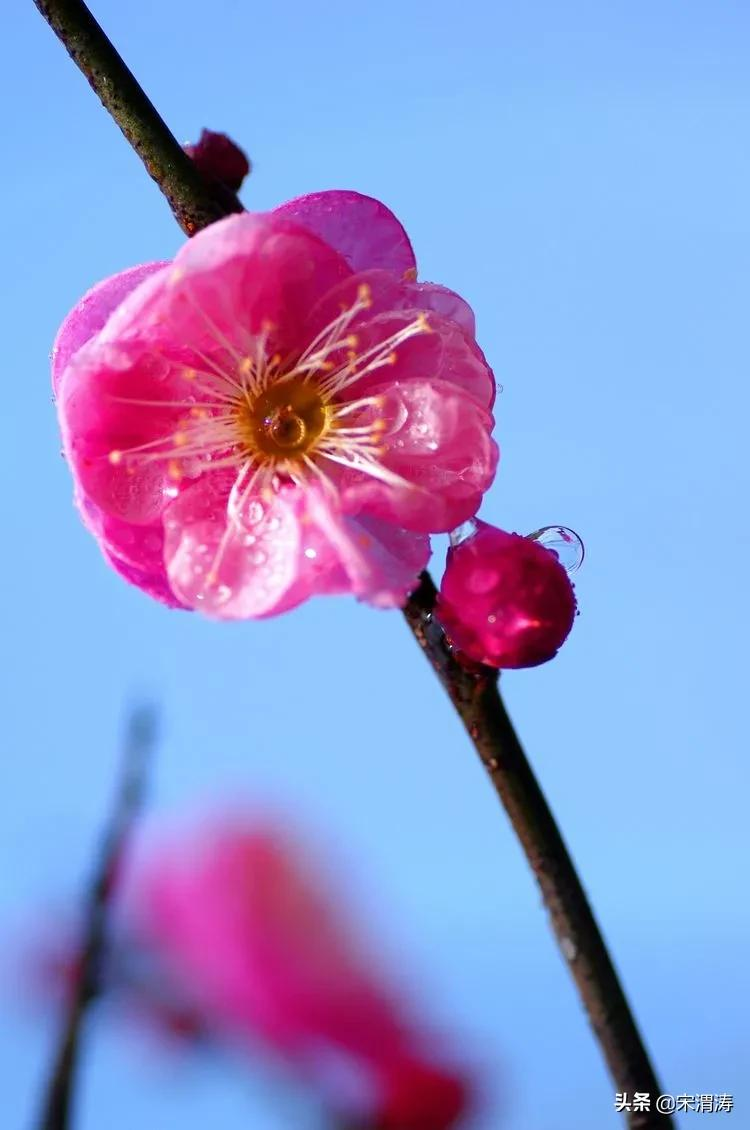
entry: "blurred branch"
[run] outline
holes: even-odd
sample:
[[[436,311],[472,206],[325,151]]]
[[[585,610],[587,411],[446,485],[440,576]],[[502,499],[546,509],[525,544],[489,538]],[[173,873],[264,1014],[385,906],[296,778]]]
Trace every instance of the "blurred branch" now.
[[[186,154],[84,3],[79,0],[34,0],[35,5],[61,41],[131,145],[166,198],[177,222],[187,235],[232,212],[241,211],[242,207],[234,194],[220,183],[208,184],[201,175],[191,158]]]
[[[105,835],[100,858],[92,879],[85,910],[81,956],[77,979],[68,1006],[48,1085],[42,1114],[38,1123],[39,1130],[70,1130],[72,1099],[78,1065],[82,1030],[88,1006],[100,995],[103,963],[106,957],[109,911],[119,878],[123,859],[134,823],[142,806],[148,767],[156,737],[156,714],[151,706],[142,706],[133,710],[128,719],[122,761],[121,779],[116,794],[114,806]]]
[[[616,1086],[619,1092],[648,1092],[654,1100],[661,1090],[603,939],[557,825],[517,737],[500,696],[496,672],[484,667],[470,673],[455,661],[433,617],[436,589],[429,574],[424,572],[404,611],[407,623],[438,676],[467,731],[516,832],[539,885],[556,936]],[[157,135],[161,152],[178,145],[80,0],[34,0],[54,28],[136,150],[143,156],[144,144]],[[206,204],[206,188],[172,151],[175,164],[146,165],[164,193],[183,228],[190,233],[220,215],[236,210],[237,201],[222,210],[217,198]],[[630,1130],[663,1130],[674,1125],[670,1116],[653,1112],[630,1112],[627,1117]],[[71,36],[70,29],[84,29],[82,35]],[[116,99],[108,97],[111,89],[119,91]]]

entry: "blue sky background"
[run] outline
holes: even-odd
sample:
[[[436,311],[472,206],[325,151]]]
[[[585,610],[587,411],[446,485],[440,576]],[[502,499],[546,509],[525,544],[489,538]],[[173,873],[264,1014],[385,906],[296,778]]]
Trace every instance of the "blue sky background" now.
[[[497,413],[503,464],[481,515],[512,530],[563,522],[582,533],[588,557],[577,582],[581,613],[566,649],[550,666],[503,677],[507,702],[572,848],[669,1092],[735,1092],[735,1125],[747,1125],[748,972],[747,828],[748,440],[750,181],[748,49],[750,14],[744,2],[504,2],[257,5],[229,0],[121,4],[99,0],[93,9],[179,138],[193,140],[204,125],[226,130],[248,147],[256,167],[243,199],[261,209],[308,190],[347,186],[384,198],[410,230],[424,277],[452,285],[476,306],[480,340],[504,386]],[[0,50],[4,172],[2,177],[4,370],[0,456],[4,504],[0,830],[2,945],[8,957],[21,919],[44,901],[78,896],[110,795],[124,698],[142,688],[161,697],[166,725],[154,781],[153,818],[233,793],[285,806],[345,857],[366,909],[413,990],[483,1066],[489,1108],[470,1130],[615,1130],[614,1093],[553,942],[526,865],[473,752],[398,615],[373,612],[344,599],[318,601],[270,623],[223,626],[162,609],[108,571],[73,510],[50,396],[47,353],[60,320],[90,284],[135,262],[171,256],[182,238],[159,194],[29,1],[6,12]],[[76,1130],[316,1127],[303,1094],[281,1103],[260,1075],[207,1063],[180,1070],[148,1061],[104,1023],[92,1030]],[[29,1127],[50,1051],[51,1031],[10,1002],[0,1022],[3,1126]]]

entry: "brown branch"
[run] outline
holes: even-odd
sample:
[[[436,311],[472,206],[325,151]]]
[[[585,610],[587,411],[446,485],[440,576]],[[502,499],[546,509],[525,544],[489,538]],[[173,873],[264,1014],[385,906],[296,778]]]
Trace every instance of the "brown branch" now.
[[[232,212],[241,211],[242,206],[233,193],[220,184],[210,184],[205,181],[191,159],[184,151],[84,3],[74,0],[34,0],[36,7],[55,32],[76,64],[86,77],[105,108],[115,121],[166,198],[178,223],[186,234],[191,235],[212,222]]]
[[[83,1025],[88,1009],[101,992],[103,964],[106,958],[109,910],[119,877],[124,855],[134,822],[142,806],[146,774],[155,739],[156,718],[152,708],[142,707],[133,711],[128,719],[121,779],[97,867],[93,876],[87,900],[83,931],[82,949],[76,980],[68,1007],[49,1079],[42,1113],[38,1123],[39,1130],[68,1130],[72,1124],[72,1109]]]
[[[440,680],[463,723],[507,813],[540,888],[561,953],[568,966],[618,1092],[647,1092],[653,1105],[661,1089],[615,969],[568,850],[507,713],[499,691],[497,672],[484,666],[469,672],[456,661],[434,616],[436,589],[428,573],[423,574],[404,611],[410,628]],[[634,1130],[655,1130],[675,1125],[668,1115],[651,1112],[629,1112],[628,1125]]]
[[[498,689],[497,673],[485,667],[470,673],[455,661],[434,618],[436,590],[429,574],[423,572],[419,586],[403,610],[408,624],[436,673],[460,717],[505,808],[540,887],[560,949],[568,965],[618,1092],[648,1092],[653,1104],[661,1089],[634,1019],[572,861],[551,812],[508,717]],[[116,113],[102,97],[130,141],[140,153],[142,115],[147,138],[155,127],[150,116],[170,135],[111,46],[107,52],[100,48],[98,63],[107,88],[120,84],[125,71],[138,114],[133,114],[129,105],[129,86],[123,87]],[[184,226],[182,215],[200,216],[206,188],[201,185],[193,200],[193,173],[177,186],[178,172],[161,182],[158,167],[149,170],[167,197],[178,221]],[[77,27],[90,18],[81,0],[34,0],[45,16],[53,12],[53,26],[85,73],[89,73],[80,52],[76,57],[65,37],[63,24],[56,14],[62,9]],[[670,1116],[654,1112],[631,1112],[626,1119],[631,1130],[665,1130],[674,1125]],[[105,67],[108,57],[117,61],[111,78]],[[129,123],[130,133],[123,127],[123,120]]]

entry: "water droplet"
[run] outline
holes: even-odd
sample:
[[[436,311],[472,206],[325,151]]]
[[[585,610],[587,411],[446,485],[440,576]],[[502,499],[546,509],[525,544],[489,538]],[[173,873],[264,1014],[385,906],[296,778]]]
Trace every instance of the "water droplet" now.
[[[230,587],[224,584],[218,586],[217,592],[216,594],[218,602],[224,603],[232,596],[232,591]]]
[[[426,445],[427,449],[431,451],[437,451],[439,444],[434,440],[430,440]]]
[[[252,500],[247,507],[246,520],[250,525],[260,522],[264,514],[264,509],[261,503],[256,500]]]
[[[450,543],[452,548],[455,548],[473,536],[476,532],[478,527],[474,519],[469,519],[454,529],[450,534]]]
[[[574,961],[578,953],[578,948],[573,940],[567,936],[560,939],[560,947],[565,958],[569,961]]]
[[[315,559],[317,555],[316,550],[312,548],[306,548],[304,552],[305,557],[311,560]]]
[[[275,517],[270,518],[267,524],[267,528],[271,531],[274,531],[280,528],[281,523],[279,517],[273,516]]]
[[[255,535],[249,534],[244,536],[243,541],[243,545],[247,547],[251,546],[257,540]]]
[[[568,573],[573,573],[579,569],[583,561],[585,553],[583,542],[577,533],[571,529],[560,526],[549,526],[538,529],[527,536],[532,540],[537,541],[555,554]]]
[[[257,548],[250,556],[251,563],[255,565],[259,566],[263,564],[266,560],[266,554],[261,550]]]
[[[173,499],[177,497],[179,493],[179,488],[173,485],[165,487],[163,492],[166,497]]]

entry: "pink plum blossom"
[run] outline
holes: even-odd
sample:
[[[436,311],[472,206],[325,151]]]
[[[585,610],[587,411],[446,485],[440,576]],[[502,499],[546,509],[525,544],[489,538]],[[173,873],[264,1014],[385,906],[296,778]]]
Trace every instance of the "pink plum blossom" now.
[[[450,549],[437,603],[438,617],[449,639],[458,651],[470,659],[497,668],[518,668],[536,666],[553,658],[571,630],[577,607],[573,587],[556,553],[533,539],[506,532],[476,519],[471,534]]]
[[[205,1018],[205,1027],[241,1043],[264,1043],[321,1092],[327,1103],[369,1130],[449,1130],[468,1108],[470,1086],[463,1073],[447,1067],[437,1055],[436,1038],[421,1028],[379,974],[376,964],[360,945],[305,855],[273,826],[251,826],[236,821],[219,823],[161,846],[135,878],[130,897],[132,940],[155,959],[162,984],[184,1001],[190,1015]]]
[[[81,516],[119,574],[162,602],[226,619],[263,618],[289,609],[315,594],[348,593],[382,608],[402,605],[429,557],[431,533],[449,530],[473,515],[494,476],[498,452],[492,437],[493,375],[474,338],[473,313],[461,298],[441,286],[417,282],[413,251],[402,226],[384,204],[353,192],[333,191],[304,196],[267,213],[235,215],[208,227],[181,248],[173,261],[132,268],[97,285],[72,311],[59,332],[52,358],[64,446]]]

